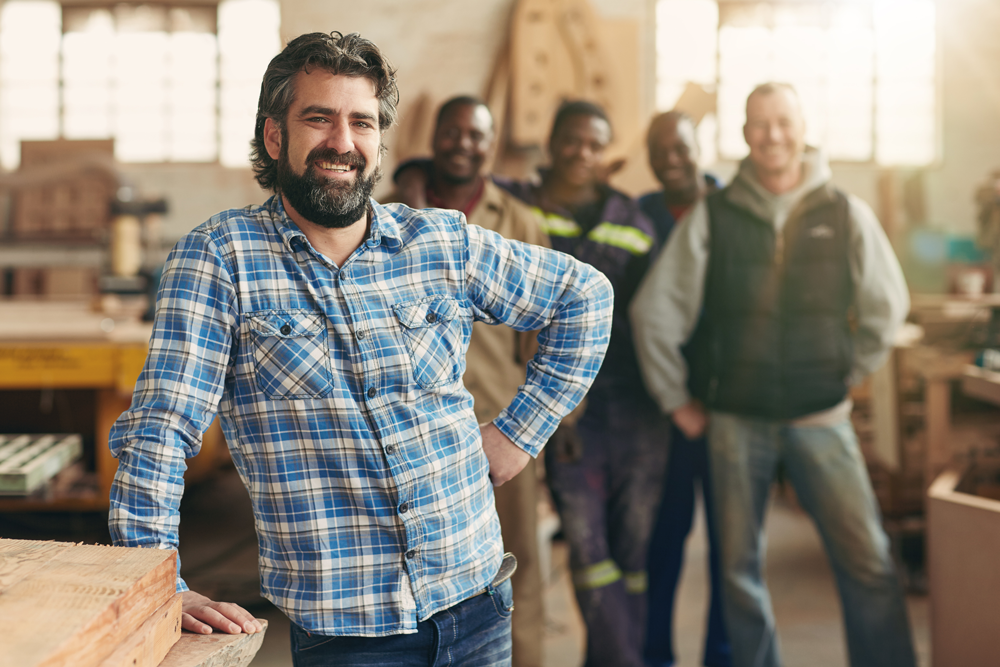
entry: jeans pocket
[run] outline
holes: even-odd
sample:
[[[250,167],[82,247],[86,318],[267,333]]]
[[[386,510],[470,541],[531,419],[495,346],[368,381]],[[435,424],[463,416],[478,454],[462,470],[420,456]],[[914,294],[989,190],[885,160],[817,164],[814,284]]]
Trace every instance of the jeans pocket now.
[[[333,382],[325,315],[306,310],[273,310],[248,314],[249,325],[253,348],[256,381],[259,387],[270,399],[281,399],[323,398],[332,394]]]
[[[310,633],[294,623],[290,624],[291,639],[293,644],[293,653],[309,651],[326,645],[338,638],[336,637]]]
[[[394,305],[393,310],[399,322],[412,365],[414,380],[422,389],[433,389],[456,382],[461,376],[466,339],[459,301],[453,297],[435,296]]]
[[[502,618],[509,618],[514,610],[513,597],[513,590],[511,581],[508,579],[495,587],[489,586],[489,595],[493,603],[497,614]]]

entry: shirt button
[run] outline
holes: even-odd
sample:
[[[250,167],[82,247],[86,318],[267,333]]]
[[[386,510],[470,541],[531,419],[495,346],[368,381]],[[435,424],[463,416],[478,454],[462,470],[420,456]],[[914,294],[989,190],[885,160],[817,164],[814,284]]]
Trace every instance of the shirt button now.
[[[360,340],[365,338],[367,334],[368,333],[364,330],[360,330],[356,332],[356,337]]]
[[[395,446],[390,444],[385,447],[385,451],[387,455],[393,455],[396,450]]]
[[[408,550],[405,554],[405,558],[407,559],[411,559],[415,558],[416,554],[416,550],[414,549],[410,549],[412,550]]]
[[[375,397],[377,392],[375,387],[370,387],[367,391],[367,397],[371,399]]]
[[[280,329],[281,334],[285,335],[289,335],[290,334],[292,330],[290,325],[288,324],[284,324]]]
[[[400,513],[407,513],[409,508],[408,503],[405,502],[400,505],[399,510]]]
[[[432,323],[436,322],[437,318],[436,314],[432,312],[426,315],[425,319],[428,323]]]

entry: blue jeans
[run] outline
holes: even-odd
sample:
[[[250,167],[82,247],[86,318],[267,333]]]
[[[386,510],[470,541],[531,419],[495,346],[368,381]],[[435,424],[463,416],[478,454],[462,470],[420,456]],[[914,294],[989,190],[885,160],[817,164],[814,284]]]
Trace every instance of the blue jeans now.
[[[455,665],[466,667],[508,667],[511,663],[511,639],[512,587],[509,580],[481,595],[470,598],[419,623],[417,633],[372,637],[334,637],[312,634],[293,623],[291,627],[291,646],[294,667],[368,667],[443,667]]]
[[[724,607],[735,667],[776,667],[781,664],[770,598],[762,577],[765,543],[762,528],[771,485],[780,462],[803,508],[812,518],[823,541],[841,597],[851,667],[914,667],[915,660],[905,604],[891,557],[889,541],[881,525],[880,514],[852,426],[848,420],[834,426],[792,426],[786,423],[751,419],[712,412],[709,425],[709,440],[718,534],[720,540],[724,578]]]
[[[723,622],[721,570],[715,526],[707,442],[705,438],[690,440],[674,425],[670,424],[670,446],[659,511],[650,542],[648,564],[649,587],[645,659],[649,667],[666,667],[675,663],[672,638],[675,596],[683,565],[686,540],[692,528],[698,484],[704,501],[708,540],[707,558],[710,576],[710,597],[702,664],[708,667],[731,667],[731,651]]]

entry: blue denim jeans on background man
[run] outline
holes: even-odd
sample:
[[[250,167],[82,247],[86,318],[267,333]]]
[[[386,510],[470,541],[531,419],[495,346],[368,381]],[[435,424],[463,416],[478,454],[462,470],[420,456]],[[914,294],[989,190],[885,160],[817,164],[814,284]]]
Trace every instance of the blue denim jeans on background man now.
[[[735,667],[776,667],[781,664],[770,598],[761,574],[764,563],[764,517],[771,487],[780,461],[803,509],[812,517],[824,544],[841,598],[851,667],[914,667],[915,659],[905,603],[891,557],[890,546],[853,428],[848,420],[833,426],[793,426],[785,422],[756,420],[712,412],[708,429],[718,534],[722,556],[725,616]]]
[[[732,667],[731,651],[723,622],[721,568],[715,527],[707,441],[703,436],[691,441],[671,422],[669,451],[659,510],[650,541],[647,567],[649,584],[646,640],[644,656],[648,667],[668,667],[676,662],[673,641],[673,617],[676,593],[683,567],[687,538],[692,530],[699,485],[704,504],[708,547],[707,552],[710,592],[702,664],[708,667]]]
[[[511,615],[513,608],[511,583],[508,579],[495,588],[489,587],[486,593],[470,598],[419,623],[417,633],[374,637],[333,637],[311,634],[291,623],[291,642],[294,667],[447,667],[451,666],[474,667],[508,667],[511,663]]]

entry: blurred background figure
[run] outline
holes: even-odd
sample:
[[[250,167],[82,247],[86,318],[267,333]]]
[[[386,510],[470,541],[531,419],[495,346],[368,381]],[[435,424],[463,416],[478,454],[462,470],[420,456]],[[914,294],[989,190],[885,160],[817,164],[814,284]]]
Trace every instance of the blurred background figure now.
[[[670,424],[670,443],[660,507],[652,534],[647,569],[649,573],[649,597],[645,658],[649,667],[667,667],[676,661],[673,640],[673,617],[675,596],[683,565],[685,544],[692,527],[695,510],[697,489],[700,485],[707,524],[709,545],[708,554],[711,593],[702,661],[706,667],[730,667],[731,655],[723,620],[719,555],[714,522],[707,444],[704,436],[696,432],[690,437],[688,423]],[[695,203],[721,187],[720,181],[698,167],[699,152],[694,125],[690,117],[681,112],[669,111],[654,117],[648,131],[649,164],[663,188],[640,197],[639,205],[655,225],[658,237],[666,242],[677,223]],[[692,363],[692,355],[686,355],[689,386],[707,381],[704,375],[707,370]]]
[[[781,663],[770,598],[762,576],[764,554],[763,526],[770,492],[779,464],[822,536],[841,594],[850,664],[913,667],[915,661],[907,614],[880,514],[850,418],[852,404],[847,388],[881,366],[908,311],[909,299],[902,272],[882,229],[867,204],[832,187],[826,157],[805,144],[805,123],[797,95],[788,84],[762,84],[748,96],[744,134],[750,152],[731,185],[699,202],[672,237],[631,308],[639,351],[648,384],[664,411],[692,438],[708,429],[712,483],[723,569],[726,625],[736,667],[777,667]],[[694,334],[694,346],[707,345],[708,382],[700,396],[687,391],[687,366],[681,348]]]
[[[615,311],[611,341],[606,359],[589,393],[586,408],[575,425],[564,421],[545,449],[547,477],[568,545],[576,597],[587,628],[586,665],[642,665],[642,645],[645,625],[646,553],[665,460],[664,423],[657,407],[645,391],[634,350],[627,308],[658,246],[653,226],[631,198],[605,184],[605,152],[613,131],[603,108],[588,102],[568,102],[556,113],[549,140],[550,168],[539,171],[539,181],[497,181],[541,213],[553,247],[595,266],[611,280],[615,291]]]

